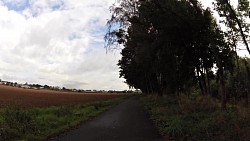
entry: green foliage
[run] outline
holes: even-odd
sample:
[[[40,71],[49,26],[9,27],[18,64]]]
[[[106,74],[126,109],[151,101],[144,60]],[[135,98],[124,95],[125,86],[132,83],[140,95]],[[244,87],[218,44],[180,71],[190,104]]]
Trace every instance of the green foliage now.
[[[58,134],[85,121],[90,119],[96,116],[102,112],[107,110],[113,106],[121,102],[125,98],[117,98],[114,99],[103,101],[86,104],[75,105],[61,106],[54,106],[46,108],[41,108],[21,109],[16,107],[6,108],[0,111],[0,141],[9,140],[23,140],[31,141],[35,140],[37,141],[46,139],[52,135]]]
[[[143,97],[142,100],[150,114],[152,119],[156,125],[162,135],[167,139],[173,139],[177,141],[209,141],[213,140],[226,141],[246,141],[250,140],[250,113],[249,109],[241,107],[234,107],[230,108],[226,111],[221,111],[218,103],[213,98],[209,97],[195,97],[191,96],[189,97],[185,96],[177,97],[155,97],[149,96],[147,97]]]
[[[35,135],[39,132],[36,125],[34,118],[32,117],[32,113],[28,112],[28,111],[17,108],[15,108],[11,107],[13,108],[8,108],[3,111],[2,112],[2,116],[3,120],[1,126],[0,124],[1,130],[0,135],[1,133],[0,140],[9,140],[13,138],[17,137],[23,134],[23,135],[27,134],[32,133]]]
[[[220,63],[220,70],[230,65],[230,56],[231,50],[224,40],[224,37],[211,14],[210,9],[204,10],[198,1],[183,0],[179,1],[175,0],[141,1],[124,0],[126,1],[119,1],[117,5],[110,8],[113,13],[111,19],[107,22],[110,28],[105,38],[109,48],[112,45],[122,44],[125,48],[121,51],[122,57],[118,64],[120,68],[120,77],[125,78],[127,84],[132,87],[140,89],[145,93],[156,93],[161,94],[166,93],[179,94],[190,90],[191,87],[197,85],[198,80],[203,94],[209,93],[207,81],[213,77],[212,69],[216,63]]]
[[[249,12],[250,8],[249,1],[247,0],[240,0],[237,8],[233,7],[233,6],[230,2],[230,0],[215,0],[214,6],[216,7],[214,8],[218,13],[221,18],[222,16],[221,24],[223,24],[227,27],[225,32],[224,33],[227,38],[228,44],[229,42],[231,46],[236,48],[237,43],[242,42],[242,40],[244,44],[249,53],[250,53],[249,45],[247,40],[249,39],[249,35],[250,25],[247,21],[247,20],[249,17]]]
[[[248,58],[238,58],[235,62],[237,65],[234,70],[232,74],[227,76],[227,81],[228,97],[230,98],[230,102],[234,104],[236,104],[244,100],[245,106],[248,106],[249,101],[250,89],[249,85],[250,79],[250,70],[249,72],[250,64],[250,59]]]

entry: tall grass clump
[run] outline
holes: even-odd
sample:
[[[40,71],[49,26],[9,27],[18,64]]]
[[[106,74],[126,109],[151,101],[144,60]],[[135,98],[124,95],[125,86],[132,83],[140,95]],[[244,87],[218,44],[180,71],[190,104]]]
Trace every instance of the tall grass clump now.
[[[150,96],[141,98],[144,104],[152,119],[156,125],[160,132],[167,140],[172,139],[178,141],[250,141],[250,110],[242,107],[229,107],[226,111],[222,111],[219,104],[216,100],[209,96],[184,96],[174,97],[166,96],[162,97]]]
[[[40,131],[37,129],[35,121],[30,112],[16,108],[10,107],[12,108],[7,108],[2,111],[2,123],[0,127],[0,140],[10,140],[13,138],[20,137],[18,136],[29,134],[31,133],[35,135]]]

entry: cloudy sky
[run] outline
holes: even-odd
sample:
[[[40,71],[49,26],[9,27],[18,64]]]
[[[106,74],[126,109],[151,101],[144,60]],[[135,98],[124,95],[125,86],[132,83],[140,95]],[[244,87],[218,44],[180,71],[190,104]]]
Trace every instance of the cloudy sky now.
[[[22,83],[37,83],[71,88],[88,89],[103,89],[107,90],[111,89],[120,90],[129,89],[123,82],[124,80],[119,78],[119,70],[116,64],[120,57],[119,51],[106,53],[104,46],[104,42],[103,38],[106,30],[106,22],[110,17],[109,6],[113,4],[115,0],[0,0],[0,79]],[[204,6],[210,6],[212,0],[203,0]]]
[[[114,89],[119,90],[128,89],[126,85],[123,83],[124,79],[119,79],[119,75],[118,68],[116,64],[120,57],[120,52],[110,52],[106,54],[103,38],[106,30],[106,21],[110,18],[109,10],[109,6],[114,3],[114,0],[0,0],[0,80],[16,81],[20,83],[33,83],[46,84],[71,88],[94,89],[106,89],[104,90]]]

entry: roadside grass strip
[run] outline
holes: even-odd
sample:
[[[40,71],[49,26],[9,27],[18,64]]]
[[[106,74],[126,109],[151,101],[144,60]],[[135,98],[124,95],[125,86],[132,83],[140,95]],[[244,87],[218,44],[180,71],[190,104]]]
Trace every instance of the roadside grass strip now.
[[[74,105],[57,106],[53,106],[45,108],[19,108],[15,106],[13,107],[9,107],[0,109],[0,141],[12,140],[33,141],[40,141],[45,140],[51,137],[64,132],[80,124],[89,120],[103,112],[120,103],[126,99],[126,97],[119,97],[121,98],[116,98],[103,101]]]
[[[250,141],[250,109],[238,106],[230,107],[225,111],[222,111],[218,103],[213,98],[204,96],[196,97],[189,96],[191,97],[184,96],[176,97],[165,96],[167,97],[146,96],[141,98],[146,108],[159,131],[167,140],[184,141]]]

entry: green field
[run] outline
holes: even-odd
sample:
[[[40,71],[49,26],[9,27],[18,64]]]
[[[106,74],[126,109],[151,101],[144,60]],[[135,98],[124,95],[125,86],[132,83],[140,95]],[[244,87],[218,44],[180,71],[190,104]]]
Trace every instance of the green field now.
[[[119,97],[121,98],[116,98],[104,101],[87,103],[83,104],[62,106],[55,106],[44,108],[31,108],[21,109],[17,107],[2,108],[0,111],[0,141],[7,140],[38,141],[41,140],[45,140],[53,136],[63,132],[84,122],[96,116],[123,101],[127,97]]]

